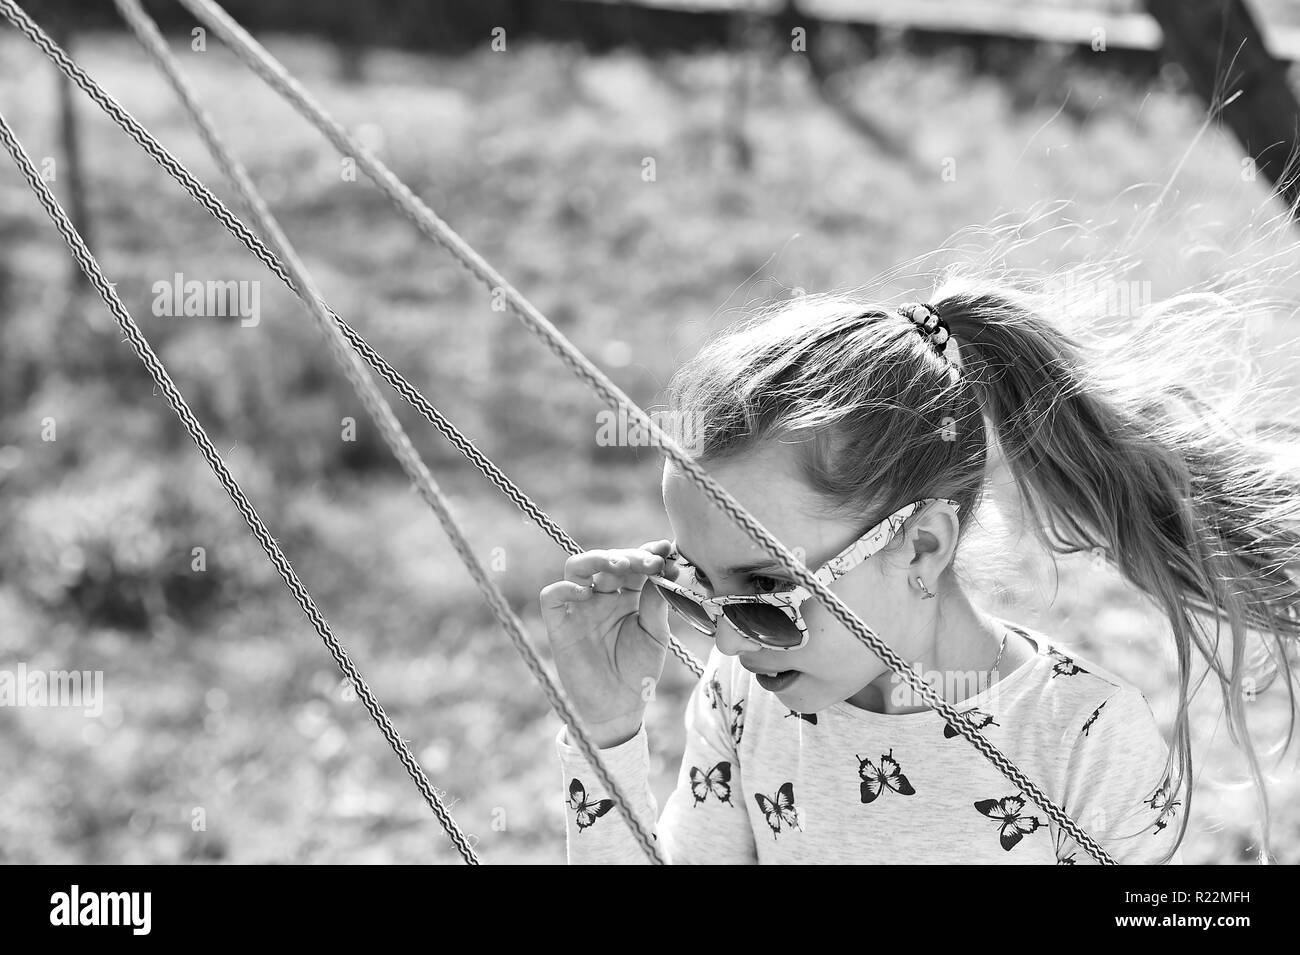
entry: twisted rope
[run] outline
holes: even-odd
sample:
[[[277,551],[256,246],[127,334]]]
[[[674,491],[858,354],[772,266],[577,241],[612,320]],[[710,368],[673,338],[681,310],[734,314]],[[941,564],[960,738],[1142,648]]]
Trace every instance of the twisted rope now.
[[[65,75],[74,82],[190,195],[301,299],[304,295],[277,256],[234,213],[112,97],[108,94],[11,0],[0,0],[0,12],[35,44]],[[470,440],[342,318],[330,308],[328,312],[355,350],[391,386],[490,480],[503,494],[571,556],[584,549]],[[668,649],[698,677],[704,672],[701,662],[673,636]],[[199,128],[210,149],[213,145]]]
[[[441,246],[491,291],[502,295],[509,309],[581,380],[612,407],[625,409],[714,504],[734,521],[803,586],[818,596],[830,613],[936,711],[1085,850],[1102,864],[1114,864],[1114,859],[1011,761],[980,733],[847,606],[680,447],[678,443],[628,397],[474,249],[389,170],[376,156],[323,110],[311,95],[252,37],[213,0],[179,0],[191,12],[214,31],[258,75],[315,126],[342,154],[351,158],[424,236]]]
[[[77,261],[118,322],[121,329],[160,390],[302,608],[343,674],[350,680],[365,707],[416,784],[463,859],[471,865],[480,862],[403,739],[336,637],[288,560],[254,508],[129,313],[80,236],[16,138],[4,116],[0,112],[0,138]]]
[[[1113,864],[1113,859],[1010,761],[970,725],[843,604],[839,598],[813,578],[809,571],[737,503],[731,495],[694,463],[666,433],[583,356],[549,322],[367,151],[322,112],[300,88],[295,95],[290,77],[287,85],[274,74],[284,70],[215,5],[181,1],[208,23],[271,85],[284,95],[345,154],[356,157],[359,164],[421,232],[449,250],[476,277],[504,295],[509,307],[572,371],[610,405],[621,406],[656,438],[667,453],[710,499],[827,606],[832,615],[890,667],[969,742],[1038,805],[1099,862]],[[17,17],[11,0],[0,0],[0,12],[42,47],[61,69],[91,93],[83,75],[61,52],[55,57],[47,37],[45,44]],[[259,55],[276,68],[259,67]],[[230,25],[223,31],[217,17],[223,17]]]
[[[430,508],[434,510],[454,548],[556,712],[566,721],[572,740],[581,749],[652,863],[663,864],[651,837],[632,811],[631,806],[602,762],[595,747],[563,691],[551,677],[499,587],[494,583],[452,514],[446,498],[363,365],[330,318],[310,274],[240,162],[220,142],[211,119],[197,99],[156,26],[135,0],[117,0],[117,5],[143,45],[172,84],[224,174],[232,181],[258,229],[285,265],[320,330],[325,335],[333,355],[379,427],[383,437]]]

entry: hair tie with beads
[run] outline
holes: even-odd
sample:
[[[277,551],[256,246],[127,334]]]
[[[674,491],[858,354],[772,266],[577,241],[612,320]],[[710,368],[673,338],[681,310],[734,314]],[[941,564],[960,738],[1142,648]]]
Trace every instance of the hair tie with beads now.
[[[945,347],[951,335],[948,325],[934,306],[921,303],[907,303],[897,307],[897,312],[914,324],[941,357],[945,357]]]

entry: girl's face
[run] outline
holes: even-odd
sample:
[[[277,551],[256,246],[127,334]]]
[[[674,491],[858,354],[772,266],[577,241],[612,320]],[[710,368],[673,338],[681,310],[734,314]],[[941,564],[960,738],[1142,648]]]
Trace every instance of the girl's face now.
[[[720,652],[737,657],[745,669],[762,675],[795,671],[774,691],[783,704],[798,712],[813,713],[842,701],[879,708],[878,692],[889,693],[893,673],[814,597],[800,606],[809,629],[808,644],[794,652],[764,649],[736,631],[725,618],[719,621],[716,641]],[[663,498],[679,552],[691,568],[680,580],[711,596],[764,593],[791,589],[796,585],[790,575],[703,495],[672,461],[667,461],[662,479]],[[770,441],[765,447],[707,468],[769,531],[797,554],[802,550],[803,563],[814,571],[863,534],[868,527],[817,516],[813,492],[797,477],[791,445]],[[918,591],[909,588],[914,528],[903,547],[899,538],[831,585],[833,592],[906,661],[918,660],[927,648],[925,614],[918,613]]]

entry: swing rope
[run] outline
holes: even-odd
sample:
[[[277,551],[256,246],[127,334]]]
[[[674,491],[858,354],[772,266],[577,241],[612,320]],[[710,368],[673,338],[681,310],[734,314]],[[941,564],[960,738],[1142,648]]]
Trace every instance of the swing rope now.
[[[658,441],[663,450],[702,490],[706,496],[784,566],[797,581],[818,596],[831,614],[893,670],[955,729],[1096,860],[1113,865],[1114,860],[1035,784],[968,722],[849,609],[726,491],[679,447],[676,442],[622,392],[483,259],[358,142],[323,112],[275,60],[210,0],[180,0],[188,9],[217,32],[264,80],[286,98],[344,154],[354,157],[364,171],[425,236],[441,245],[490,288],[502,292],[511,311],[609,405],[622,408]],[[38,27],[15,15],[13,0],[0,0],[0,10],[87,92],[91,89],[75,75],[81,71],[46,39],[42,44]]]
[[[284,262],[320,330],[324,332],[335,357],[379,426],[383,437],[439,519],[452,544],[556,712],[565,720],[574,743],[581,749],[652,862],[663,863],[649,833],[633,814],[631,806],[600,758],[596,748],[563,691],[550,676],[513,610],[478,558],[452,514],[444,496],[367,371],[330,318],[315,283],[241,163],[221,142],[210,117],[202,107],[157,27],[136,0],[116,0],[119,9],[176,92],[225,176],[232,182],[258,228],[280,260]]]
[[[261,519],[122,302],[112,284],[107,281],[98,264],[17,139],[4,116],[0,112],[0,138],[81,267],[115,317],[120,328],[220,482],[320,636],[341,671],[350,680],[363,703],[467,864],[479,864],[479,860],[400,734],[337,638],[282,550]]]
[[[0,0],[0,12],[33,43],[186,191],[300,298],[304,295],[278,257],[234,213],[112,97],[108,94],[11,0]],[[571,556],[584,549],[516,484],[485,455],[408,380],[366,342],[352,326],[330,309],[330,315],[352,346],[377,373],[487,477],[503,494]],[[673,636],[669,650],[698,677],[703,673],[703,664]],[[203,140],[216,158],[220,149],[200,125]]]
[[[1113,858],[1037,785],[970,723],[803,564],[652,419],[623,392],[475,250],[387,168],[374,154],[332,118],[285,68],[213,0],[180,0],[181,4],[221,37],[233,52],[323,134],[342,154],[351,158],[424,236],[441,246],[491,290],[501,292],[509,309],[578,377],[612,407],[624,409],[720,510],[734,521],[804,587],[818,596],[828,611],[997,768],[1100,864],[1115,864]]]
[[[307,293],[302,297],[310,307],[319,329],[325,333],[332,352],[378,426],[384,438],[427,503],[433,508],[460,557],[546,694],[548,700],[565,721],[576,744],[590,760],[596,774],[626,818],[630,828],[653,863],[663,862],[615,781],[601,762],[597,751],[565,695],[551,679],[523,632],[522,625],[490,578],[450,513],[449,505],[379,391],[324,310],[313,281],[244,171],[224,150],[217,155],[226,174],[238,185],[244,203],[287,265],[295,284]],[[139,8],[134,9],[133,26],[145,28],[140,35],[147,49],[157,52],[159,43],[166,49],[159,33]],[[169,74],[173,80],[181,80],[185,104],[205,127],[209,140],[216,141],[210,123],[197,104],[173,63]]]

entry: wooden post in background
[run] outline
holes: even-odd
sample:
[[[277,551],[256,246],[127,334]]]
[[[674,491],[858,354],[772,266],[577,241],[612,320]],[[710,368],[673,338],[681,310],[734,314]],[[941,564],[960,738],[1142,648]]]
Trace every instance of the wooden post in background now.
[[[77,91],[72,81],[60,71],[57,80],[58,86],[59,134],[62,156],[56,168],[56,178],[65,182],[67,211],[73,223],[91,249],[95,248],[94,233],[88,207],[87,192],[82,163],[80,122],[76,107]],[[75,32],[67,20],[61,17],[52,24],[52,33],[55,40],[72,58],[76,58],[74,47]],[[71,267],[70,291],[77,294],[90,286],[84,273],[74,259],[69,259]]]
[[[1146,0],[1146,7],[1164,32],[1164,55],[1183,67],[1196,91],[1213,111],[1240,90],[1241,95],[1221,110],[1221,116],[1245,148],[1259,173],[1272,182],[1293,210],[1300,199],[1295,159],[1300,143],[1300,104],[1289,84],[1285,66],[1266,48],[1260,27],[1243,0]]]

